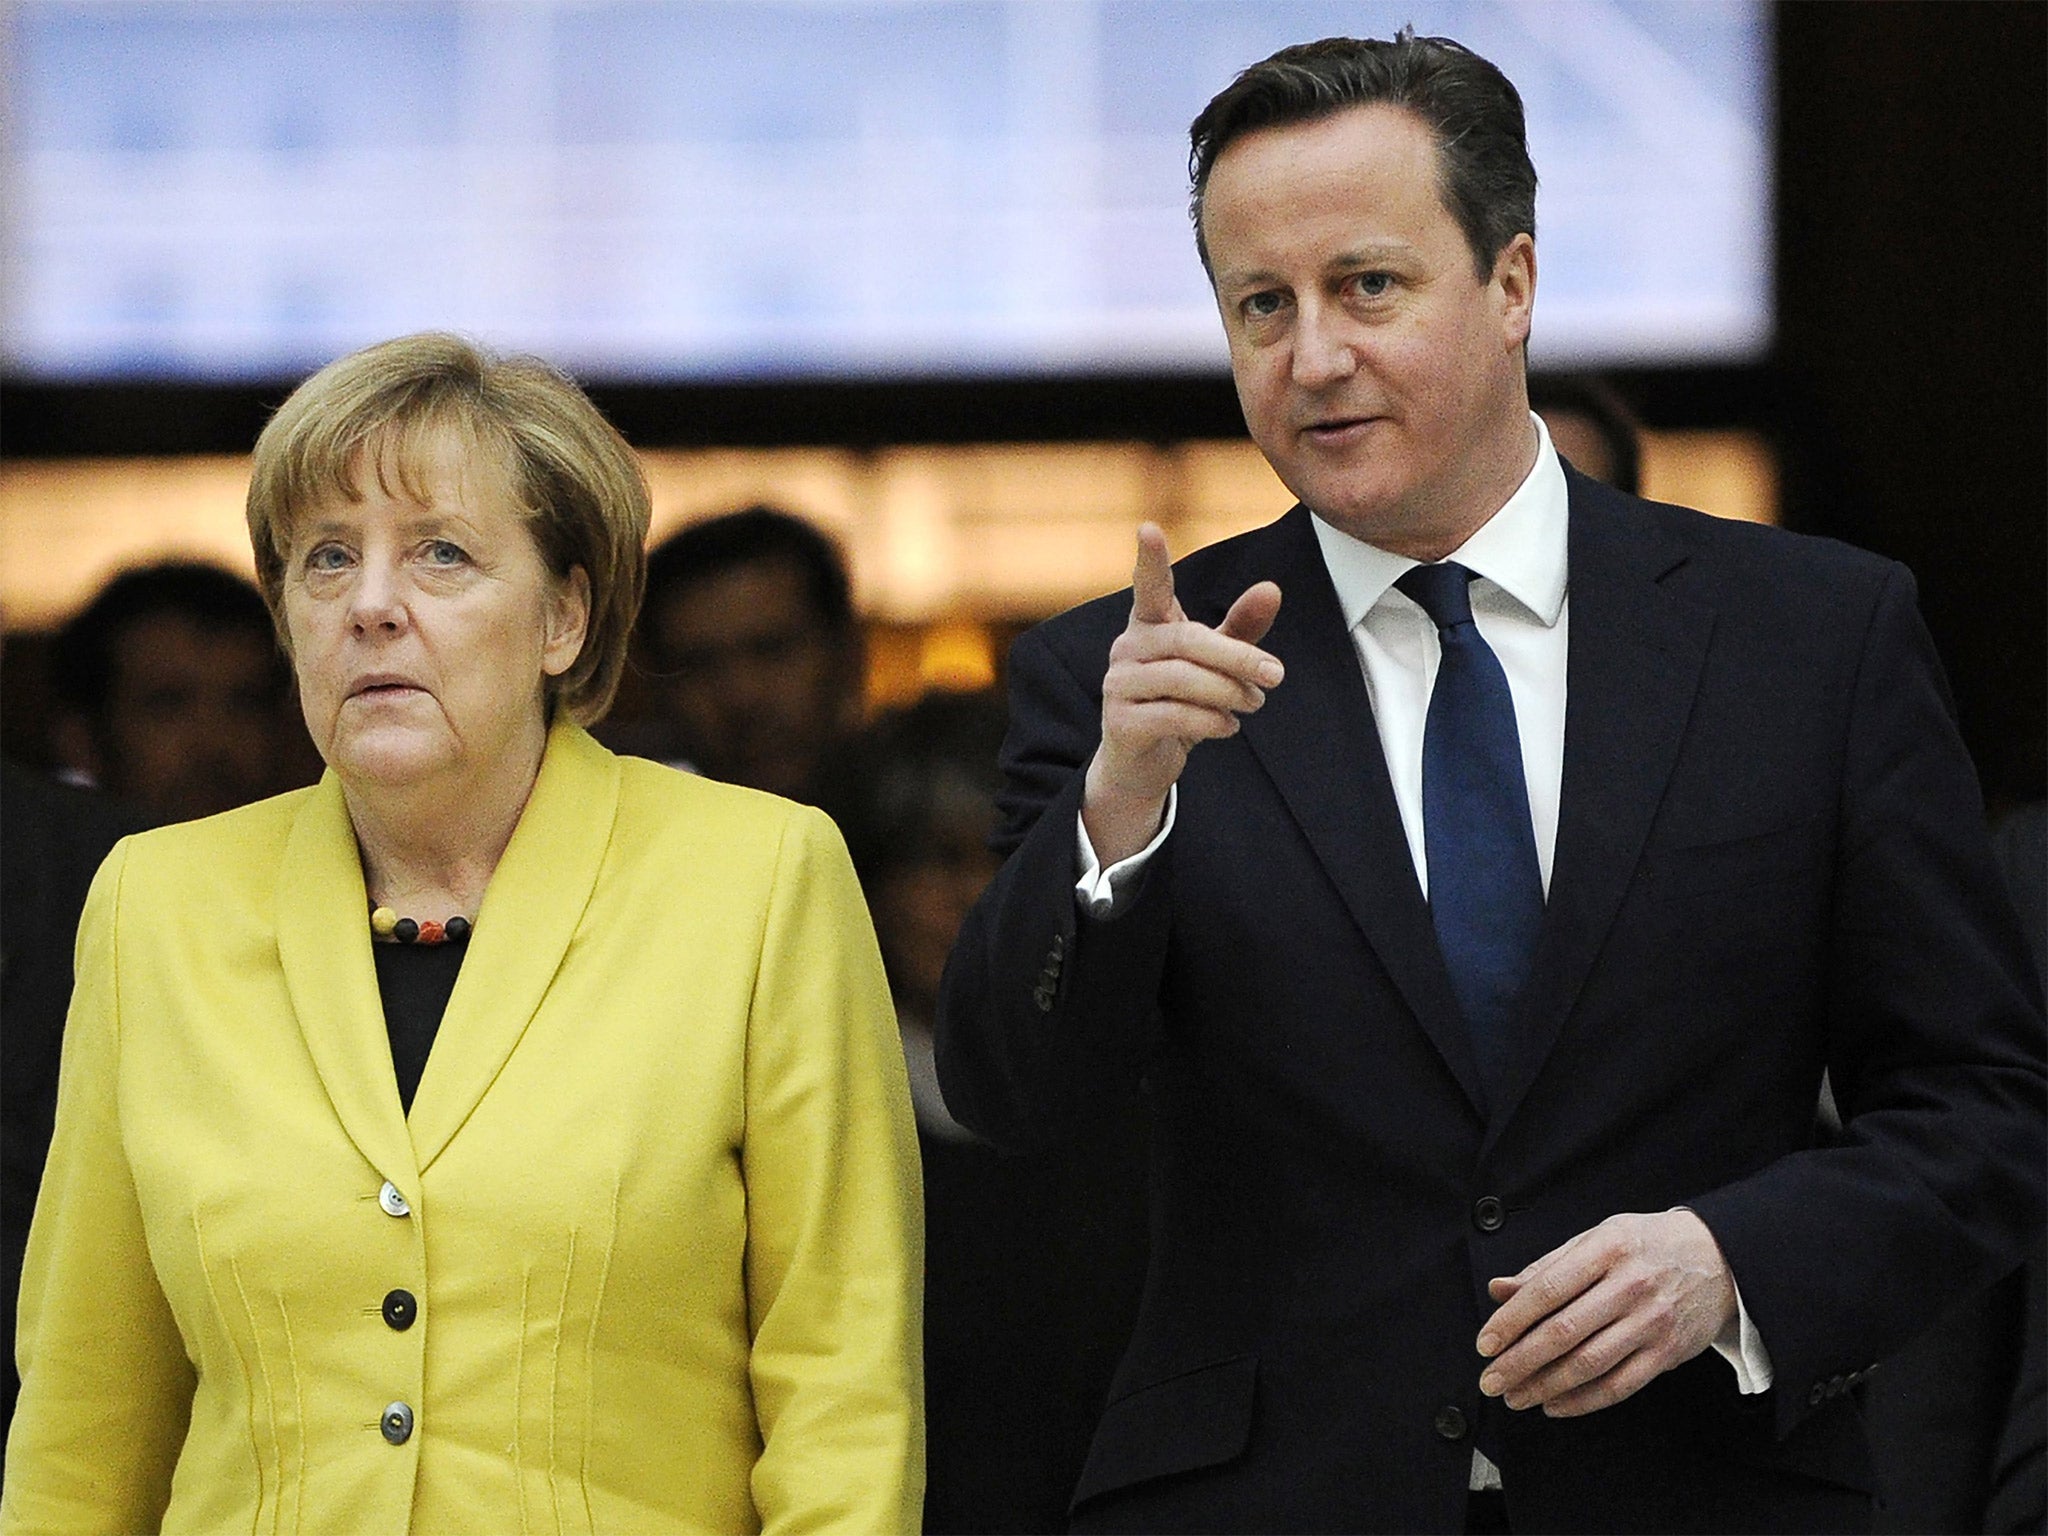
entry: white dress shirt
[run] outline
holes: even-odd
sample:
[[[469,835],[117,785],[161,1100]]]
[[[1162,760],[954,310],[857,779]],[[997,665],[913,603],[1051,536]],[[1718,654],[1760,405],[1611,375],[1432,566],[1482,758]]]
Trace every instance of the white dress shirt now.
[[[1470,601],[1477,630],[1500,661],[1513,699],[1540,873],[1547,897],[1554,860],[1563,764],[1569,628],[1568,571],[1568,493],[1561,466],[1541,418],[1531,415],[1539,443],[1532,468],[1512,497],[1449,558],[1475,572]],[[1428,884],[1422,800],[1423,741],[1428,705],[1441,655],[1437,628],[1424,609],[1393,585],[1416,561],[1363,542],[1315,516],[1311,522],[1357,653],[1417,878],[1426,897]],[[1170,790],[1160,830],[1142,851],[1104,870],[1081,824],[1078,828],[1076,895],[1095,919],[1111,917],[1173,828],[1178,789]],[[1741,1393],[1760,1393],[1772,1384],[1772,1362],[1737,1290],[1737,1321],[1712,1346],[1733,1367]],[[1499,1487],[1498,1472],[1474,1451],[1473,1487]]]

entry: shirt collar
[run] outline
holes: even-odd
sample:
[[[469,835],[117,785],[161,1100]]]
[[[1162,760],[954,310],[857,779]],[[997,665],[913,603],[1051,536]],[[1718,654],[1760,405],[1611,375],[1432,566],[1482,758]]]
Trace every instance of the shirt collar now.
[[[1530,413],[1538,434],[1538,450],[1531,470],[1507,502],[1450,557],[1501,588],[1547,628],[1558,622],[1566,592],[1569,513],[1567,488],[1560,462],[1541,418]],[[1358,540],[1312,513],[1312,523],[1348,628],[1356,626],[1402,574],[1419,562]]]

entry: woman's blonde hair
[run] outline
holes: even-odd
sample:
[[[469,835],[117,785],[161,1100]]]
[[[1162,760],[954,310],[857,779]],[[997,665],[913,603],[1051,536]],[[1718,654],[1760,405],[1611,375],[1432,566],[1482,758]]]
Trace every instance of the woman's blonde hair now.
[[[643,590],[650,501],[644,474],[630,447],[570,378],[538,358],[494,355],[459,335],[428,331],[375,345],[332,362],[302,383],[269,420],[256,444],[246,511],[260,587],[287,648],[282,596],[288,547],[296,519],[326,502],[361,500],[360,476],[371,472],[388,494],[387,472],[396,475],[399,492],[425,505],[425,472],[436,435],[451,429],[506,470],[543,561],[560,578],[581,566],[590,582],[590,618],[582,650],[567,672],[549,680],[549,702],[583,725],[602,719],[617,689]]]

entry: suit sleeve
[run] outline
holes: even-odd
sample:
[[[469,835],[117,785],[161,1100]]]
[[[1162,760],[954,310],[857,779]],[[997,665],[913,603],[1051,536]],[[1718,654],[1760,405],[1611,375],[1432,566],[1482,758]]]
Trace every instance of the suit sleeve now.
[[[921,1520],[924,1445],[921,1353],[922,1215],[917,1144],[896,1021],[873,930],[844,845],[823,813],[802,809],[786,825],[765,931],[747,1045],[744,1168],[747,1196],[746,1282],[753,1333],[750,1374],[763,1448],[752,1476],[764,1533],[831,1531],[884,1533],[916,1530]]]
[[[23,1385],[10,1431],[0,1526],[11,1536],[39,1533],[131,1532],[156,1529],[169,1502],[172,1475],[187,1429],[196,1377],[150,1258],[140,1203],[124,1147],[119,1112],[120,1039],[119,908],[127,848],[123,844],[103,864],[84,906],[76,947],[76,979],[63,1046],[54,1137],[28,1242],[19,1307],[17,1357]]]
[[[1973,771],[1955,728],[1946,686],[1902,568],[1892,568],[1877,597],[1858,666],[1844,756],[1828,977],[1827,1057],[1845,1128],[1839,1144],[1787,1157],[1691,1203],[1718,1239],[1774,1362],[1781,1433],[1930,1323],[1946,1297],[1987,1284],[2019,1263],[2043,1219],[2043,1031],[2039,988],[1990,852]]]
[[[1059,647],[1044,628],[1023,635],[1011,655],[1011,724],[1003,751],[1003,826],[996,839],[1006,863],[966,920],[946,967],[936,1031],[937,1065],[948,1108],[963,1124],[997,1145],[1025,1151],[1059,1141],[1087,1122],[1090,1112],[1129,1093],[1158,1041],[1160,988],[1169,938],[1171,840],[1155,851],[1136,890],[1110,920],[1083,917],[1076,898],[1076,830],[1087,765],[1100,738],[1100,687],[1108,640]]]

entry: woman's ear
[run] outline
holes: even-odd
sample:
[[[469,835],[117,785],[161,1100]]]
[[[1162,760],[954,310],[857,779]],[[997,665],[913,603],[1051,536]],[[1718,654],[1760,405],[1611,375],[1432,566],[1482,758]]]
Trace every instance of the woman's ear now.
[[[543,669],[549,677],[561,677],[575,664],[586,639],[590,616],[590,583],[586,570],[578,564],[556,585],[543,652]]]

